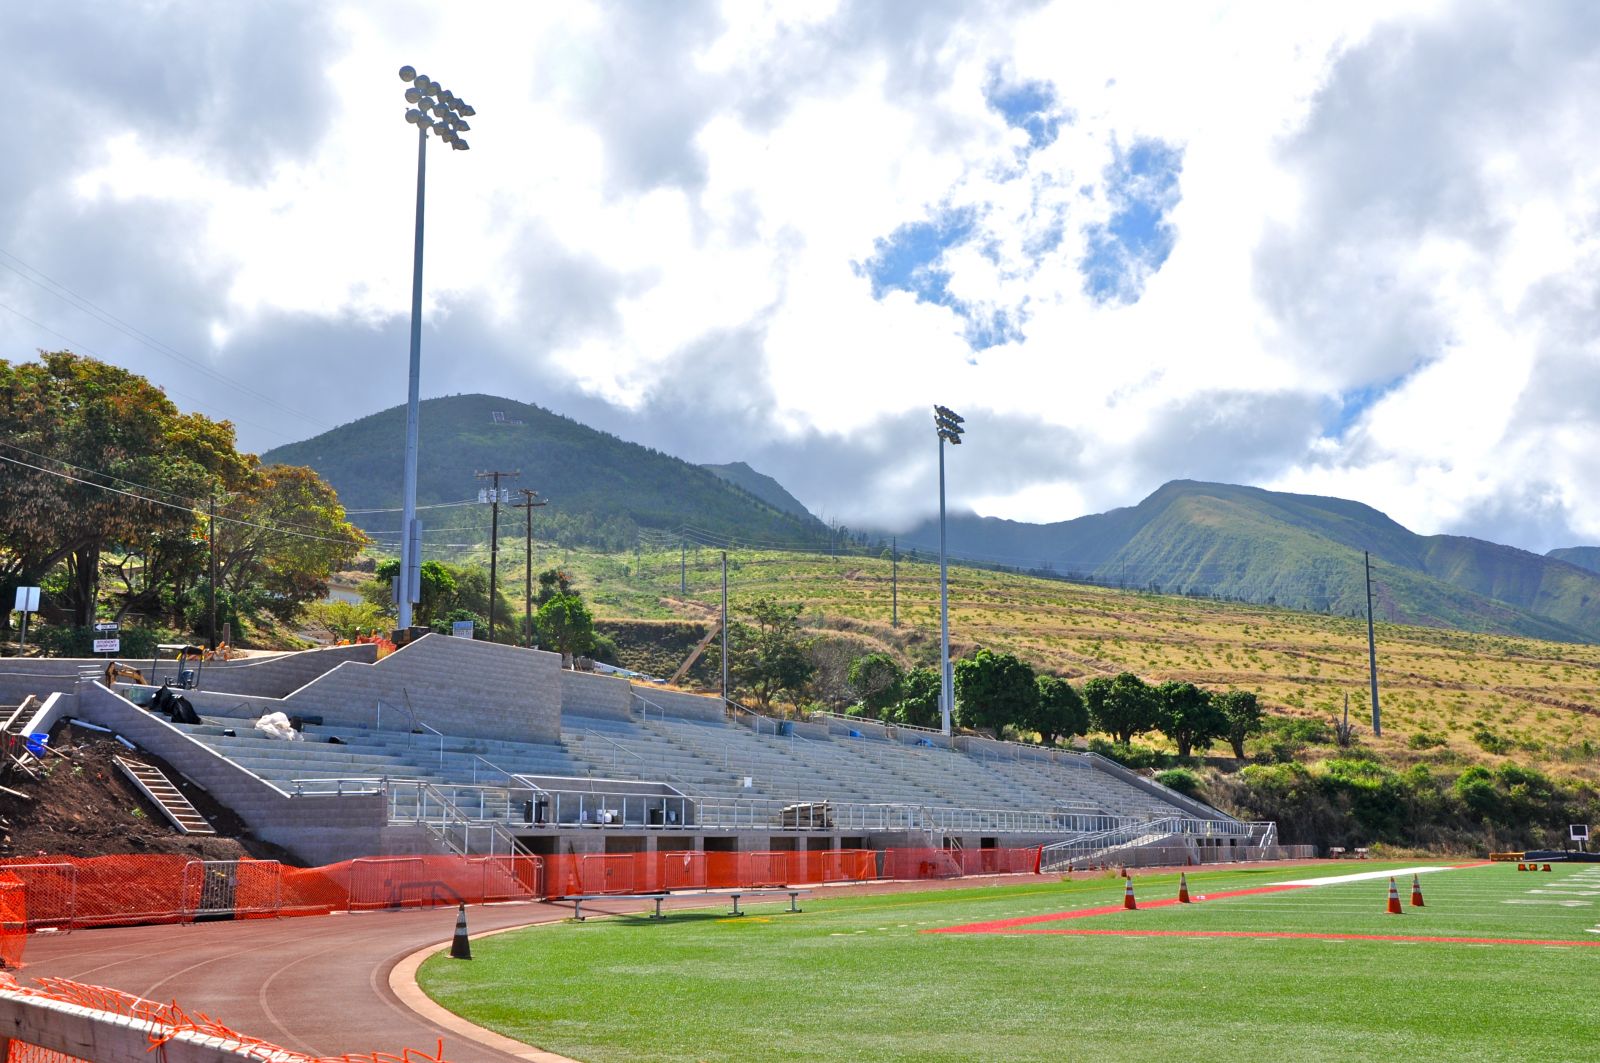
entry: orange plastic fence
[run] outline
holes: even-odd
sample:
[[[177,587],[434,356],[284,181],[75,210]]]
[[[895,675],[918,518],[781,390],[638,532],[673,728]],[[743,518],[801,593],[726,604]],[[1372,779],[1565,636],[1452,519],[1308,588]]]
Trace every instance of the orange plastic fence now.
[[[312,868],[290,868],[269,860],[206,861],[175,855],[136,854],[87,858],[16,858],[0,862],[0,961],[15,967],[20,961],[24,930],[44,927],[73,928],[435,906],[591,894],[620,894],[707,889],[754,888],[869,880],[955,878],[963,875],[1030,872],[1037,870],[1038,849],[921,849],[742,852],[663,851],[654,853],[493,856],[415,855],[368,857]]]
[[[148,1039],[153,1058],[165,1058],[158,1049],[180,1033],[194,1033],[233,1042],[244,1056],[281,1063],[446,1063],[441,1040],[432,1054],[408,1048],[397,1055],[385,1053],[315,1057],[288,1050],[239,1032],[202,1013],[189,1014],[175,1002],[163,1004],[140,998],[121,991],[57,978],[41,978],[34,986],[22,986],[9,976],[0,973],[0,990],[27,997],[73,1004],[107,1015],[141,1020],[152,1024]],[[20,1041],[13,1036],[5,1063],[93,1063]]]

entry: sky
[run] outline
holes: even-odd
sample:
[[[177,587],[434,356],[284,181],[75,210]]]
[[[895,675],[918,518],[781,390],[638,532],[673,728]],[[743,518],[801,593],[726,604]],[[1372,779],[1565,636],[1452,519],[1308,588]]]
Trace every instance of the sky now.
[[[149,375],[182,407],[233,421],[249,450],[297,440],[405,401],[417,144],[396,70],[409,63],[474,105],[468,152],[428,147],[422,394],[486,392],[537,404],[695,462],[748,461],[829,520],[895,531],[936,509],[935,402],[966,417],[967,443],[948,456],[952,508],[1041,523],[1133,504],[1170,479],[1212,480],[1360,499],[1420,532],[1471,534],[1538,551],[1600,540],[1600,94],[1600,4],[1399,2],[1322,4],[845,2],[611,3],[56,2],[0,6],[0,53],[13,90],[0,210],[0,358],[68,347]]]

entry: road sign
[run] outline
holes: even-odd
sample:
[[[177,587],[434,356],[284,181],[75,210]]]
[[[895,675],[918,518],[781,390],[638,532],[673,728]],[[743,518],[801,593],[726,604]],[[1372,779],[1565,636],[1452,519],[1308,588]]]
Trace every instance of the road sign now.
[[[120,652],[120,638],[98,638],[93,641],[93,652],[112,654]]]
[[[40,594],[40,588],[36,586],[32,587],[18,586],[16,591],[14,611],[28,613],[37,612],[39,608]]]
[[[1570,839],[1574,841],[1587,841],[1590,836],[1590,829],[1588,824],[1574,824],[1569,826],[1570,834]]]
[[[466,620],[468,621],[456,621],[452,622],[452,630],[451,634],[456,637],[470,639],[474,639],[474,621]]]
[[[94,623],[94,629],[97,633],[108,634],[114,634],[120,631],[120,624],[113,621],[103,621]]]

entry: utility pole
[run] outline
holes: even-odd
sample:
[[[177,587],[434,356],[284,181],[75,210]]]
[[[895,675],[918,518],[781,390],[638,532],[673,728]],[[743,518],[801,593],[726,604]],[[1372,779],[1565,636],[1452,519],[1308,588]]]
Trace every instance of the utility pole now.
[[[521,475],[519,471],[488,470],[476,472],[476,479],[490,479],[492,483],[488,499],[492,506],[491,552],[491,572],[488,609],[489,641],[495,641],[495,608],[497,601],[498,506],[502,500],[500,477],[515,478]],[[484,501],[483,493],[480,489],[480,501]],[[509,489],[506,494],[506,500],[509,501]]]
[[[209,547],[208,648],[214,651],[217,647],[217,613],[216,600],[217,568],[215,526],[216,514],[216,496],[214,488],[210,497],[208,534]]]
[[[521,488],[517,491],[523,497],[523,501],[515,504],[515,508],[524,508],[526,517],[525,536],[525,639],[528,648],[533,648],[533,628],[531,604],[532,594],[531,545],[532,538],[531,533],[533,509],[549,504],[546,500],[538,500],[538,493],[532,489]]]
[[[686,597],[686,541],[680,536],[680,597]]]
[[[721,676],[722,698],[726,709],[729,691],[728,640],[728,601],[727,552],[722,550],[721,555],[722,579],[721,621]]]
[[[898,557],[897,548],[897,537],[892,537],[891,555],[892,573],[892,628],[898,628],[898,597],[897,574]]]
[[[1368,641],[1369,643],[1369,671],[1372,706],[1372,724],[1374,737],[1381,737],[1381,722],[1376,664],[1372,596],[1372,587],[1369,552],[1364,551],[1364,561],[1366,581]]]

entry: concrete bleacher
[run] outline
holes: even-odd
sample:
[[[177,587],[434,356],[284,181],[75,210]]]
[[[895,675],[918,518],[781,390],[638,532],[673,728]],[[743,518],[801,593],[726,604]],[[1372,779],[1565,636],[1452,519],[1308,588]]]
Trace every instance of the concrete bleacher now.
[[[644,720],[566,714],[555,741],[522,741],[333,725],[306,725],[302,741],[291,742],[263,735],[241,719],[213,718],[180,727],[191,737],[286,792],[313,782],[366,779],[426,782],[442,788],[507,785],[509,775],[663,781],[691,796],[903,804],[957,808],[1067,811],[1120,816],[1154,817],[1174,814],[1175,808],[1154,795],[1074,758],[1057,763],[974,755],[936,745],[910,745],[878,736],[761,734],[726,721],[654,715]]]

